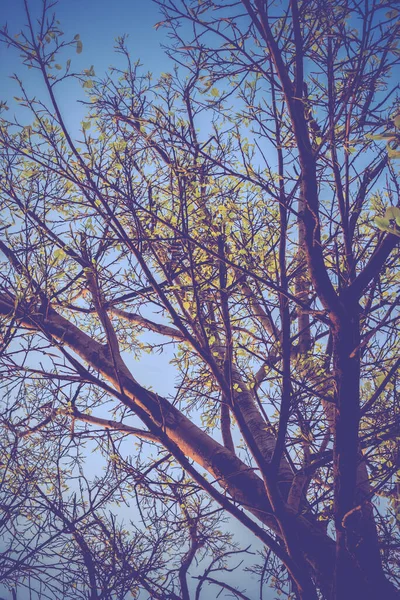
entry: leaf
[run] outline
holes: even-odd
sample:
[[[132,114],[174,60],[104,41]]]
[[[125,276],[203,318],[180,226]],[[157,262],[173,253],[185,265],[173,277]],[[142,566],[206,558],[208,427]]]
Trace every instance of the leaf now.
[[[219,213],[223,216],[225,216],[227,211],[227,209],[223,204],[219,204],[217,208],[218,212]]]
[[[81,41],[81,40],[78,39],[76,43],[76,53],[79,54],[81,53],[83,49],[83,45]]]
[[[375,217],[374,221],[376,225],[380,230],[384,231],[390,228],[390,223],[388,219],[380,217]]]
[[[54,251],[53,256],[55,260],[55,262],[57,262],[61,260],[66,257],[64,250],[63,250],[60,248],[59,248]]]
[[[94,87],[94,83],[93,81],[89,79],[90,80],[85,81],[83,84],[83,88],[85,88],[90,89]]]
[[[400,112],[394,119],[394,121],[395,127],[400,128]]]
[[[388,232],[400,237],[400,230],[395,228],[391,226],[390,222],[387,218],[375,217],[374,221],[376,225],[380,230]]]
[[[391,141],[396,139],[396,135],[393,133],[386,133],[382,134],[378,134],[372,135],[368,134],[367,137],[370,139],[376,140],[380,140]]]
[[[400,158],[400,150],[388,147],[387,150],[389,158],[398,159]]]
[[[377,385],[380,386],[383,382],[385,378],[385,374],[383,373],[381,373],[381,374],[377,376],[376,381]]]
[[[386,209],[385,214],[385,219],[394,220],[399,227],[400,227],[400,208],[391,206]]]
[[[215,87],[213,87],[210,91],[211,95],[216,98],[220,97],[219,96],[219,90]]]
[[[55,64],[55,68],[58,70],[61,70],[62,68],[63,67],[59,64]]]
[[[90,129],[91,126],[91,122],[89,121],[83,121],[82,124],[82,128],[84,131]]]
[[[91,77],[95,76],[94,66],[92,64],[90,68],[91,69],[84,69],[83,73],[87,76]]]
[[[76,34],[74,37],[74,40],[78,41],[79,39],[80,41],[80,34]]]

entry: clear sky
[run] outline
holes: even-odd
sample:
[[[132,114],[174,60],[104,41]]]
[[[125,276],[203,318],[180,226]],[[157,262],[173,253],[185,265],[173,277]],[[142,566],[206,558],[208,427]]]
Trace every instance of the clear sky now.
[[[162,30],[155,31],[154,25],[160,18],[158,7],[150,0],[62,0],[54,7],[67,38],[79,32],[84,45],[82,54],[79,58],[82,63],[91,62],[100,73],[112,62],[112,48],[116,37],[125,34],[129,34],[129,46],[134,57],[143,59],[150,70],[157,69],[160,65],[164,55],[160,47],[163,36]],[[11,31],[18,30],[26,22],[24,4],[23,0],[0,0],[0,24],[7,22]],[[43,0],[28,0],[28,6],[32,13],[40,14]],[[5,55],[6,51],[3,47],[0,51],[2,74],[9,69],[9,54]]]

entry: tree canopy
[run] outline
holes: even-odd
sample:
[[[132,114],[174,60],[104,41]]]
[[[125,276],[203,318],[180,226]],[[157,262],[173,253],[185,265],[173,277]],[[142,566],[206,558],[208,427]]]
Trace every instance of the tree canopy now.
[[[399,257],[400,221],[398,167],[400,137],[398,11],[395,1],[313,0],[262,1],[158,0],[170,69],[156,77],[130,53],[126,37],[116,39],[117,65],[100,75],[90,63],[82,73],[74,68],[74,55],[86,52],[80,35],[64,34],[51,2],[45,0],[39,16],[26,6],[26,25],[20,33],[1,28],[0,39],[31,72],[28,77],[14,76],[21,92],[0,105],[0,221],[1,411],[1,583],[15,599],[29,589],[30,597],[103,599],[146,598],[193,600],[212,597],[364,600],[399,598],[400,455],[399,450]],[[69,91],[83,104],[85,120],[71,127],[64,99]],[[151,388],[143,383],[141,363],[148,353],[156,372]],[[159,392],[166,373],[176,382],[168,395]]]

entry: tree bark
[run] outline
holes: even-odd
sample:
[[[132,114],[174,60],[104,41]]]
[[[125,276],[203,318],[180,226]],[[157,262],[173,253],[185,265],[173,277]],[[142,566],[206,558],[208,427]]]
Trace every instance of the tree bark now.
[[[335,600],[349,600],[359,593],[359,570],[365,583],[367,596],[373,591],[374,597],[385,590],[386,597],[390,597],[391,586],[384,576],[379,549],[376,526],[369,494],[368,474],[360,453],[358,436],[360,415],[360,358],[358,349],[360,342],[359,305],[349,310],[347,319],[339,320],[333,329],[333,352],[336,410],[334,445],[334,503],[336,538],[336,562],[333,596]]]

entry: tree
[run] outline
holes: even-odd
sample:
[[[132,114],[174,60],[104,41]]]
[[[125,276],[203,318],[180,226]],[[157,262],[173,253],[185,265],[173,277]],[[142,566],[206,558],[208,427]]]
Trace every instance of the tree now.
[[[229,558],[244,550],[226,532],[234,521],[248,529],[266,548],[253,570],[281,594],[304,599],[398,598],[398,573],[399,397],[396,387],[398,366],[398,245],[400,234],[399,184],[396,175],[400,122],[395,69],[398,65],[398,11],[394,2],[294,0],[278,5],[260,0],[232,2],[161,0],[162,22],[170,37],[171,71],[155,79],[130,57],[124,37],[115,46],[125,63],[99,78],[92,67],[75,73],[69,51],[83,52],[80,36],[66,42],[47,2],[37,24],[27,10],[28,27],[15,38],[5,27],[0,36],[44,82],[46,97],[33,96],[21,79],[18,105],[28,110],[1,122],[2,282],[1,296],[3,381],[8,401],[1,418],[6,436],[13,438],[8,482],[15,491],[22,469],[43,445],[39,482],[18,487],[22,506],[32,506],[29,517],[45,514],[44,547],[58,530],[58,543],[67,545],[72,574],[79,563],[86,567],[77,588],[82,597],[111,598],[141,590],[156,598],[198,598],[207,583],[238,598],[248,597],[223,574],[233,568]],[[144,352],[161,353],[166,349],[176,378],[175,396],[165,397],[141,384],[140,361]],[[75,80],[84,87],[87,114],[76,137],[68,130],[59,97]],[[109,511],[109,502],[131,502],[135,498],[149,532],[125,531]],[[88,449],[100,451],[107,462],[107,473],[94,481],[84,471]],[[10,587],[25,579],[23,566],[10,549],[3,579]],[[191,582],[196,562],[206,561],[196,592]],[[76,477],[79,493],[62,491],[69,477]],[[43,560],[33,535],[29,557]],[[53,472],[60,483],[45,495]],[[24,526],[8,511],[15,530]]]

